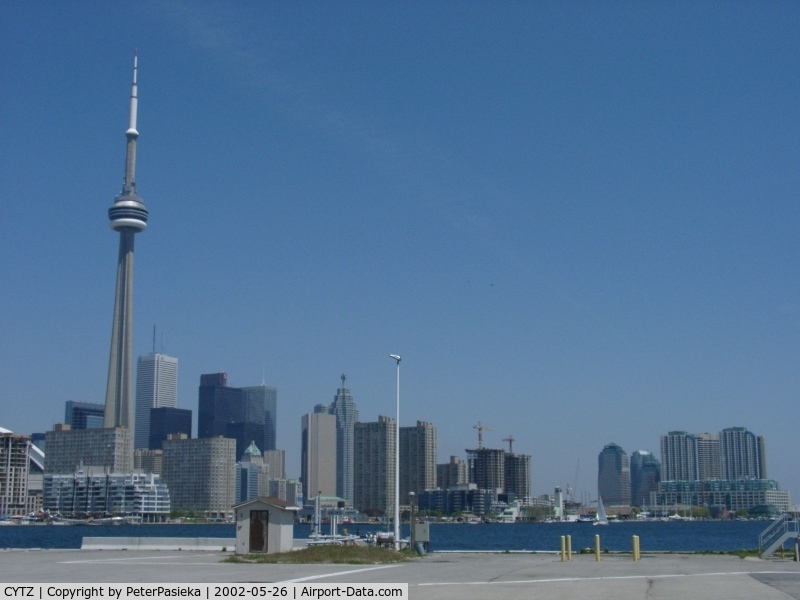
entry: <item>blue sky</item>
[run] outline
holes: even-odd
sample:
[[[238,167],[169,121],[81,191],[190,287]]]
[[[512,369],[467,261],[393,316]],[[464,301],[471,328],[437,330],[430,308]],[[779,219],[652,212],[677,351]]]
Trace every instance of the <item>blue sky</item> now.
[[[484,443],[497,447],[512,433],[517,451],[531,453],[535,494],[569,484],[594,497],[598,453],[606,443],[658,452],[659,436],[671,430],[711,432],[742,425],[766,437],[769,473],[800,499],[796,437],[800,413],[800,285],[797,196],[800,129],[798,7],[796,3],[591,2],[219,3],[150,1],[116,3],[4,2],[0,8],[0,121],[2,128],[0,234],[0,425],[19,432],[43,431],[63,418],[64,400],[104,401],[118,236],[109,229],[106,210],[121,189],[132,55],[139,48],[138,190],[150,212],[149,228],[135,242],[135,353],[150,352],[153,323],[164,334],[164,351],[179,358],[179,406],[196,410],[199,374],[226,370],[233,385],[273,384],[279,391],[278,447],[286,449],[289,474],[298,475],[300,416],[332,398],[344,371],[364,421],[394,412],[394,369],[389,353],[403,355],[401,424],[424,420],[437,425],[439,461],[477,444],[476,422],[490,425]]]

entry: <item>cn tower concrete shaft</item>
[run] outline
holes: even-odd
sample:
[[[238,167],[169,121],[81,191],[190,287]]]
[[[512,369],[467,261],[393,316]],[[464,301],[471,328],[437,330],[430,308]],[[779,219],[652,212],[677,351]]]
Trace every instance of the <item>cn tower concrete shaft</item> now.
[[[104,427],[108,428],[118,426],[132,428],[134,411],[133,400],[133,278],[134,256],[134,235],[138,230],[126,227],[120,230],[120,240],[116,282],[116,289],[112,328],[112,333],[105,407]]]

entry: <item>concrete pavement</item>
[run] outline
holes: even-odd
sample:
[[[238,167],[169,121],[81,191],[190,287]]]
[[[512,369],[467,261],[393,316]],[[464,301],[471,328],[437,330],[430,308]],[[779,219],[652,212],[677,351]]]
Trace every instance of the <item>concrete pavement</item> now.
[[[226,583],[233,582],[408,583],[410,598],[428,600],[457,598],[467,600],[498,598],[511,600],[536,598],[559,599],[619,599],[686,600],[689,596],[712,600],[800,600],[800,564],[787,560],[742,559],[730,556],[681,554],[643,555],[642,560],[634,563],[629,555],[603,555],[601,562],[594,562],[594,555],[575,555],[572,562],[561,563],[558,555],[467,553],[433,554],[401,565],[259,565],[222,563],[225,554],[202,552],[159,552],[50,550],[30,551],[0,551],[0,581],[21,583],[168,582]]]

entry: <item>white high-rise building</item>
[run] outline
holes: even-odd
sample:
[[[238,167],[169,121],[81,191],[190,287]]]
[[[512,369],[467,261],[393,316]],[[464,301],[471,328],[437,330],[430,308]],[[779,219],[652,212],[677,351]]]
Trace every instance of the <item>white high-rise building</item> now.
[[[139,357],[137,367],[136,392],[136,410],[134,442],[134,449],[149,448],[150,424],[150,409],[155,408],[175,408],[177,404],[177,385],[178,359],[161,353],[153,353]]]
[[[685,431],[671,431],[666,435],[660,437],[661,461],[661,481],[695,481],[699,479],[699,473],[696,441],[694,436]]]
[[[764,437],[756,435],[744,427],[730,427],[722,430],[719,436],[720,440],[721,465],[723,478],[728,480],[743,479],[767,479],[767,474]]]
[[[694,435],[696,446],[696,450],[698,466],[698,480],[720,479],[722,476],[720,442],[719,434],[703,433],[695,433]]]

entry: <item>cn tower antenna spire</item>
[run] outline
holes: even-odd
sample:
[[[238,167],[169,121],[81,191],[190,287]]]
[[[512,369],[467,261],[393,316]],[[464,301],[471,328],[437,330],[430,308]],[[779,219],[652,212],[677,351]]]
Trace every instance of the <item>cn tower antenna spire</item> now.
[[[133,76],[130,103],[129,126],[126,132],[126,136],[128,140],[126,155],[125,182],[123,189],[123,194],[135,194],[136,143],[139,135],[137,128],[138,96],[137,76],[138,64],[138,51],[135,51],[134,56]]]

